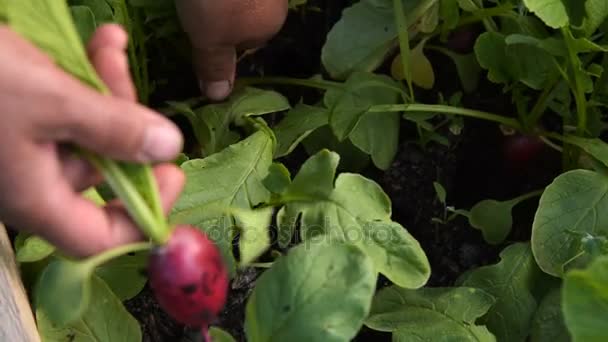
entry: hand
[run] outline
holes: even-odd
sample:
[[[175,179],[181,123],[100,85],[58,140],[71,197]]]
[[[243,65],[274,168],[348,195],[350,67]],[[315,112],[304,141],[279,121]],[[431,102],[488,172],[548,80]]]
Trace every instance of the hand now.
[[[121,244],[137,241],[143,238],[119,203],[109,203],[104,209],[84,199],[80,192],[101,181],[100,175],[87,163],[60,147],[65,143],[70,143],[111,158],[128,161],[150,162],[171,160],[181,151],[182,137],[178,128],[165,118],[137,104],[135,90],[130,79],[126,54],[127,36],[122,29],[114,25],[105,25],[96,32],[88,46],[89,57],[101,78],[111,90],[115,96],[103,96],[61,70],[44,54],[7,27],[0,26],[0,126],[3,131],[0,135],[0,219],[12,227],[41,236],[68,255],[87,256]],[[165,210],[169,210],[178,196],[184,183],[184,177],[179,168],[169,164],[161,164],[154,169]]]
[[[194,63],[202,92],[212,100],[219,101],[225,99],[231,93],[235,77],[237,50],[246,50],[260,47],[280,30],[286,18],[288,11],[288,0],[176,0],[177,11],[184,29],[189,36],[194,49],[193,53]]]

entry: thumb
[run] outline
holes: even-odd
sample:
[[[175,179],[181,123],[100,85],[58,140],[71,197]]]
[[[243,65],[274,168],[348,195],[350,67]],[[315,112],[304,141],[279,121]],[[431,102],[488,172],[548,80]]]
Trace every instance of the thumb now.
[[[69,87],[68,95],[64,97],[64,103],[61,108],[62,112],[57,116],[50,116],[46,125],[43,125],[41,135],[56,141],[67,141],[92,151],[118,160],[138,162],[155,162],[172,160],[182,150],[183,138],[180,129],[168,119],[153,111],[132,101],[111,96],[102,95],[80,85]]]
[[[221,101],[228,97],[232,91],[236,72],[236,50],[234,46],[222,46],[220,47],[198,48],[193,49],[193,60],[200,87],[203,94],[213,101]]]

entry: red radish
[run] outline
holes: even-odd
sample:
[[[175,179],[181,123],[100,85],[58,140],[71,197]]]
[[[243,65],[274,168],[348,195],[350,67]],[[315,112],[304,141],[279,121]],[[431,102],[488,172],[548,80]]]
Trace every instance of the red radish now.
[[[175,228],[167,244],[160,247],[152,252],[149,261],[149,282],[159,303],[167,313],[179,322],[185,325],[202,329],[205,335],[208,327],[224,307],[227,295],[229,283],[229,276],[218,248],[203,232],[191,226],[183,225]]]
[[[544,143],[538,136],[530,135],[516,134],[506,137],[504,144],[504,157],[512,168],[524,168],[533,160],[538,157],[544,148]]]

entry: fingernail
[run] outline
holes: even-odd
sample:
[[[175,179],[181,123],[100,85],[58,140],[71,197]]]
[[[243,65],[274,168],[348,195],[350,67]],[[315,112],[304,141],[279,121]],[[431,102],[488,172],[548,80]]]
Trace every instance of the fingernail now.
[[[227,80],[223,80],[225,81],[221,81],[211,82],[205,83],[201,81],[200,84],[201,89],[205,94],[209,98],[214,101],[219,101],[223,100],[229,96],[232,89],[231,82]]]
[[[180,131],[175,126],[164,124],[151,126],[145,132],[143,145],[143,149],[140,156],[142,160],[146,162],[157,161],[166,161],[171,160],[177,156],[182,149],[183,139]]]

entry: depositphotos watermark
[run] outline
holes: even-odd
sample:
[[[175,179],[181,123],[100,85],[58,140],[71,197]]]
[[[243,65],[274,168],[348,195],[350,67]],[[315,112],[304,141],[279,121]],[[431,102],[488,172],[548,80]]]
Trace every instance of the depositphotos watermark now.
[[[295,240],[314,243],[320,242],[331,243],[338,243],[345,242],[354,244],[365,243],[370,243],[382,245],[387,245],[399,243],[404,243],[403,233],[405,229],[393,222],[381,221],[375,221],[361,222],[350,219],[348,225],[343,222],[337,223],[335,217],[318,218],[314,224],[287,224],[279,226],[273,223],[269,226],[258,227],[249,225],[237,225],[232,218],[225,217],[215,220],[212,224],[208,223],[203,224],[204,230],[209,237],[218,244],[225,245],[229,244],[236,245],[240,243],[254,243],[265,240],[273,244],[278,242],[285,243],[293,240],[294,234],[298,234]]]

